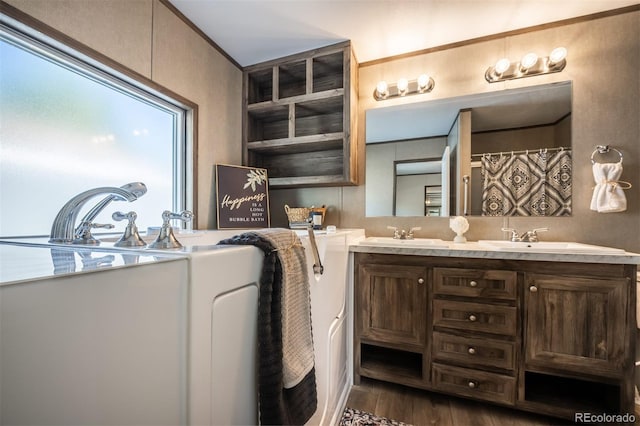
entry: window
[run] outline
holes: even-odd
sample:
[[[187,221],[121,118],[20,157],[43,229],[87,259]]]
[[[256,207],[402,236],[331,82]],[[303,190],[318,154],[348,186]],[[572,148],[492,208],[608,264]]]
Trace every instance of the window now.
[[[95,219],[95,223],[113,223],[120,232],[126,224],[114,222],[110,215],[115,211],[137,211],[139,230],[161,225],[161,215],[164,210],[178,211],[190,207],[186,187],[191,178],[187,174],[188,130],[191,111],[180,103],[141,85],[75,52],[62,51],[41,39],[3,25],[0,29],[0,217],[0,236],[48,235],[54,218],[61,207],[73,196],[91,188],[107,186],[111,187],[139,181],[147,184],[147,193],[133,203],[113,202]],[[98,196],[87,203],[79,217],[102,198]]]

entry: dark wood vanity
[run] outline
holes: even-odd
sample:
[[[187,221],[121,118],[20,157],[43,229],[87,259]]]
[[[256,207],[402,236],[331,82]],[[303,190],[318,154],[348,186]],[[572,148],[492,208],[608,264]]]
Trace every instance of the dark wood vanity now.
[[[490,259],[355,252],[354,257],[354,346],[354,365],[355,383],[366,377],[483,401],[574,420],[575,413],[634,413],[634,392],[636,265],[622,264],[565,262],[513,259]]]

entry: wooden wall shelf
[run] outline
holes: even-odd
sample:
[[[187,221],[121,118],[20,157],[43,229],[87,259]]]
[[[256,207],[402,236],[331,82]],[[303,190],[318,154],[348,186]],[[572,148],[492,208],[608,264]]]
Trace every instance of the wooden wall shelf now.
[[[355,135],[357,111],[357,64],[349,41],[244,68],[243,137],[243,163],[248,166],[267,168],[270,187],[340,186],[357,184]]]

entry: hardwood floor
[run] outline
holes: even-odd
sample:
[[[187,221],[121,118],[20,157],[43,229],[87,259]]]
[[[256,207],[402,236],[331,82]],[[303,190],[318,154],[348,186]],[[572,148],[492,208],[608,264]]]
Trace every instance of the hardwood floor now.
[[[573,424],[562,420],[519,411],[486,403],[473,401],[383,382],[362,378],[361,384],[352,387],[346,406],[417,426],[426,425],[449,426],[511,426],[562,425]]]

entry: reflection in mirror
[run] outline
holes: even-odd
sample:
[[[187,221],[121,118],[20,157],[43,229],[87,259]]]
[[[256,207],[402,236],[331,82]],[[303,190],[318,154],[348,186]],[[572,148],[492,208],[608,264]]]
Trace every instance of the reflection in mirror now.
[[[440,158],[432,158],[432,159],[401,161],[395,161],[394,216],[442,216],[442,162]]]
[[[511,216],[522,215],[548,216],[571,215],[571,82],[564,82],[367,110],[366,115],[366,216],[440,216],[459,215]]]

